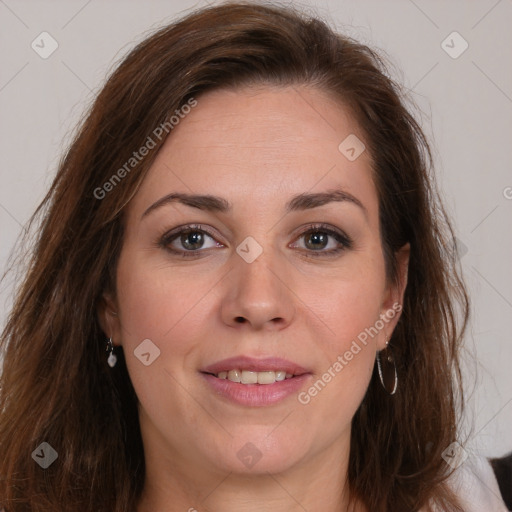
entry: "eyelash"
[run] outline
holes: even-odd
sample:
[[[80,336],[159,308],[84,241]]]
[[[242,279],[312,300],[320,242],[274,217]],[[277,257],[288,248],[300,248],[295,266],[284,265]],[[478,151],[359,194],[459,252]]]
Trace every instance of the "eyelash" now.
[[[336,255],[345,250],[352,248],[353,242],[351,238],[342,232],[337,231],[325,224],[320,223],[316,224],[311,224],[296,238],[298,240],[308,234],[323,233],[332,237],[342,246],[328,251],[323,251],[305,250],[313,257],[331,257]],[[202,225],[196,224],[182,226],[163,235],[158,242],[158,246],[176,255],[179,255],[185,258],[195,257],[198,253],[207,251],[210,249],[202,250],[204,249],[183,251],[170,248],[169,245],[183,233],[191,233],[198,232],[206,234],[215,240],[215,235]]]

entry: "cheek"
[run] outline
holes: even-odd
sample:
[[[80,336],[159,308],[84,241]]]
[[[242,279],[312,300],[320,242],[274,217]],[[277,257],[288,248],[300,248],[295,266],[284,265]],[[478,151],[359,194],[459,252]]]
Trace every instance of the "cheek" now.
[[[379,332],[372,329],[379,318],[378,302],[372,294],[372,287],[359,286],[355,283],[345,283],[341,290],[330,296],[335,298],[330,305],[329,314],[325,317],[332,334],[324,339],[324,343],[317,341],[316,352],[322,363],[310,386],[301,392],[298,398],[299,403],[305,406],[305,413],[310,417],[322,418],[321,428],[326,439],[335,439],[340,432],[349,427],[352,419],[363,399],[371,378],[375,362],[375,343]]]
[[[322,361],[321,370],[310,388],[306,389],[299,401],[304,404],[310,404],[328,411],[327,415],[333,428],[350,420],[363,399],[372,374],[375,362],[375,345],[378,337],[384,335],[385,325],[380,318],[382,295],[385,281],[383,266],[371,261],[367,264],[350,266],[350,272],[324,283],[323,293],[316,292],[314,302],[316,311],[321,311],[324,322],[328,327],[327,336],[316,340],[316,344]]]
[[[206,320],[205,313],[208,292],[216,281],[193,273],[183,275],[173,269],[141,262],[134,256],[125,256],[120,259],[117,272],[119,314],[122,325],[122,343],[128,372],[143,411],[159,424],[164,425],[168,423],[170,414],[186,418],[188,422],[197,422],[197,411],[190,407],[190,397],[183,385],[183,377],[189,354],[196,348],[195,340],[201,338],[197,335]],[[143,353],[149,353],[149,365],[144,363]],[[146,347],[144,351],[140,350],[142,346]]]
[[[337,351],[343,351],[348,349],[352,340],[357,339],[359,335],[363,333],[360,338],[364,338],[364,333],[378,321],[380,315],[385,284],[384,265],[369,259],[365,262],[362,257],[357,263],[355,257],[351,265],[348,261],[343,272],[324,280],[322,288],[316,291],[310,290],[318,307],[330,331],[330,346]]]
[[[154,265],[139,261],[135,258],[120,259],[118,270],[118,297],[123,329],[123,344],[134,344],[148,337],[163,348],[171,340],[187,339],[187,336],[183,337],[179,333],[185,330],[190,338],[193,333],[190,329],[198,328],[204,320],[204,309],[208,301],[208,293],[217,281],[214,276],[192,270],[188,272],[180,272],[170,266]]]

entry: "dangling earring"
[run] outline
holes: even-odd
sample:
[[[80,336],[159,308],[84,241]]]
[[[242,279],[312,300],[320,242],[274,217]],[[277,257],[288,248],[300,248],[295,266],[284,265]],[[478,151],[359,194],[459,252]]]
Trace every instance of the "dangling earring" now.
[[[380,381],[384,389],[391,395],[395,393],[397,388],[398,380],[395,361],[389,345],[389,339],[387,336],[386,343],[386,349],[377,352],[376,357]],[[385,353],[384,354],[381,360],[381,352]]]
[[[106,351],[110,351],[107,361],[110,367],[112,368],[116,365],[117,359],[116,355],[114,355],[113,350],[114,352],[114,348],[111,337],[107,342],[107,346]]]

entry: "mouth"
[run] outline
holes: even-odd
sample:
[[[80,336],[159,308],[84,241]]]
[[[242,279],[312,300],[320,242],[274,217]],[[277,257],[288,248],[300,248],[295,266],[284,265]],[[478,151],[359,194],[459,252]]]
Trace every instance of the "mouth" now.
[[[253,406],[262,406],[276,403],[297,392],[309,381],[312,375],[311,371],[291,361],[285,359],[273,357],[262,359],[257,359],[245,356],[241,356],[220,361],[204,368],[200,372],[214,391],[225,398],[242,405]]]
[[[228,380],[232,382],[244,384],[254,384],[267,385],[293,378],[299,376],[286,372],[285,370],[271,371],[261,371],[259,372],[247,370],[234,369],[227,371],[223,371],[216,373],[202,372],[223,380]]]
[[[246,384],[260,384],[264,385],[282,381],[303,375],[312,372],[294,362],[278,357],[270,357],[259,359],[246,356],[239,356],[222,360],[203,368],[201,372],[215,377],[222,380],[226,379],[232,382]]]

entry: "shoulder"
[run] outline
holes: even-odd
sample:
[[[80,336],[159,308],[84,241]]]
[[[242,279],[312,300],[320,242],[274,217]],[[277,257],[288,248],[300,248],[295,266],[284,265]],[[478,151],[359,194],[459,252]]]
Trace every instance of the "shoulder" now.
[[[498,484],[491,465],[485,457],[473,455],[470,455],[463,464],[458,467],[451,476],[448,482],[450,486],[462,502],[462,505],[465,512],[479,512],[484,511],[503,512],[507,512],[508,510],[501,496]]]

